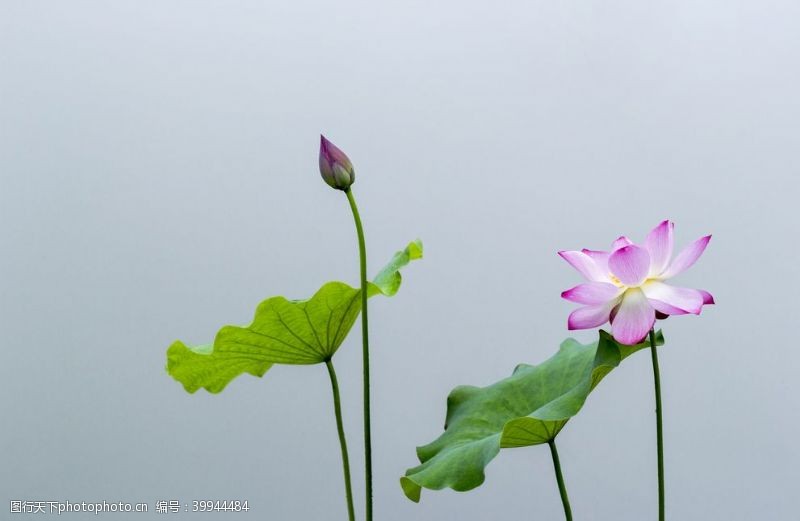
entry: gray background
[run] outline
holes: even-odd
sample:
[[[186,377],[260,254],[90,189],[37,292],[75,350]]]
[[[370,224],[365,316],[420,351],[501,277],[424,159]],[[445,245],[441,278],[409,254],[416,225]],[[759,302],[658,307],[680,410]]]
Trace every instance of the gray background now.
[[[414,448],[440,434],[447,392],[458,383],[488,384],[507,375],[518,362],[541,362],[566,335],[566,316],[573,307],[558,295],[580,279],[554,252],[581,247],[603,248],[622,232],[639,241],[662,218],[674,219],[679,247],[708,232],[715,236],[702,260],[675,282],[712,291],[719,305],[663,324],[669,342],[662,355],[669,515],[672,520],[796,520],[800,461],[798,450],[797,235],[800,4],[792,1],[697,1],[325,2],[314,0],[283,2],[34,2],[4,0],[0,5],[0,234],[1,449],[0,500],[11,499],[141,501],[239,498],[250,500],[251,512],[203,517],[291,520],[345,519],[339,455],[325,367],[275,366],[263,379],[241,376],[220,395],[188,394],[163,371],[166,347],[175,339],[206,343],[224,323],[245,323],[266,296],[309,297],[325,280],[357,281],[356,241],[345,197],[322,184],[317,169],[318,132],[324,132],[350,155],[359,174],[356,182],[374,272],[395,250],[419,235],[426,243],[426,259],[408,268],[398,297],[372,300],[376,511],[378,520],[561,519],[562,513],[546,447],[505,451],[489,466],[486,484],[470,493],[424,491],[420,506],[403,498],[397,479],[415,461]],[[577,520],[638,520],[655,518],[656,497],[652,381],[649,356],[637,355],[604,382],[559,441]],[[339,369],[361,518],[360,345],[357,327],[335,359]],[[593,331],[574,334],[589,342]]]

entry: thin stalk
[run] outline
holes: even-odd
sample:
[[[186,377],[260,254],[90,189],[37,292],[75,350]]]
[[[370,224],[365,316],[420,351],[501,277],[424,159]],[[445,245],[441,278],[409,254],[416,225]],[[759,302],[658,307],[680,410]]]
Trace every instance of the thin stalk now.
[[[547,442],[550,448],[557,481],[562,502],[565,514],[566,521],[572,521],[572,516],[571,509],[567,492],[561,469],[559,457],[554,438]]]
[[[347,444],[343,426],[338,380],[331,360],[326,360],[326,364],[330,378],[333,396],[338,435],[339,436],[345,485],[345,490],[349,521],[354,521],[355,517],[351,483],[349,459]]]
[[[357,206],[351,190],[349,188],[345,190],[353,215],[358,238],[360,267],[361,309],[363,373],[364,428],[365,464],[365,480],[366,492],[365,497],[366,521],[372,521],[373,515],[372,457],[370,406],[370,380],[369,357],[368,312],[366,249],[363,229]]]
[[[655,335],[654,329],[650,329],[649,336],[651,346],[652,362],[653,369],[656,407],[657,450],[658,472],[659,521],[665,521],[665,498],[664,475],[663,440],[663,431],[662,408],[660,381],[660,376]]]

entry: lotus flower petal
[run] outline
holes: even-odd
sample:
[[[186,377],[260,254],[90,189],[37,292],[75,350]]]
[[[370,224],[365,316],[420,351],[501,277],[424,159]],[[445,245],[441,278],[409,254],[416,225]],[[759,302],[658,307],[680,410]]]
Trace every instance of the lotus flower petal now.
[[[704,301],[704,295],[699,291],[694,289],[677,287],[673,286],[657,281],[650,281],[642,286],[642,290],[649,300],[658,301],[664,303],[685,313],[699,314],[702,308]],[[683,314],[668,312],[654,305],[661,313],[671,314]]]
[[[655,323],[655,310],[650,304],[641,289],[634,288],[626,291],[618,308],[612,323],[612,335],[619,342],[628,345],[639,343],[648,333]]]
[[[615,299],[607,303],[599,305],[581,307],[573,311],[568,318],[568,330],[587,329],[597,327],[609,321],[609,316],[612,309],[616,306],[618,299]]]
[[[604,304],[618,296],[621,291],[618,287],[610,283],[600,282],[587,282],[579,285],[562,293],[562,298],[581,304],[594,305]]]
[[[588,255],[580,251],[562,251],[558,254],[584,276],[587,280],[591,281],[608,282],[609,278],[607,273],[600,269],[596,262]]]
[[[693,265],[702,254],[711,238],[711,234],[695,241],[683,249],[672,261],[666,269],[659,277],[663,279],[669,279],[681,273]]]
[[[702,290],[698,290],[701,294],[703,297],[703,304],[706,305],[711,305],[715,304],[715,302],[714,298],[709,292]]]
[[[627,236],[621,236],[613,242],[611,248],[612,253],[617,250],[625,246],[634,244]]]
[[[580,250],[594,260],[597,265],[603,273],[609,273],[608,264],[609,252],[593,250],[585,249]]]
[[[650,255],[651,263],[649,276],[654,276],[662,273],[667,266],[672,256],[674,241],[673,234],[674,224],[667,220],[664,220],[647,235],[644,244]]]
[[[645,280],[648,275],[650,266],[650,256],[646,249],[635,245],[628,245],[617,250],[610,255],[608,263],[610,269],[614,276],[623,284],[633,287],[640,285]]]

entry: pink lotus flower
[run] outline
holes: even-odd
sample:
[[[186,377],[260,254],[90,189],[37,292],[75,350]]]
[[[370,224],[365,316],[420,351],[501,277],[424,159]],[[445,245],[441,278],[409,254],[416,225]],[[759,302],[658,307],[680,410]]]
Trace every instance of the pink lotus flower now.
[[[589,281],[561,293],[563,298],[584,305],[571,313],[568,319],[569,330],[594,328],[610,321],[614,338],[621,343],[631,345],[642,341],[653,326],[657,315],[663,319],[667,315],[700,314],[703,305],[714,304],[713,296],[706,291],[672,286],[664,282],[691,267],[702,254],[710,240],[711,235],[700,238],[686,247],[673,258],[673,223],[665,219],[647,235],[643,245],[637,245],[624,236],[613,242],[610,252],[586,250],[576,251],[559,251],[560,255]]]

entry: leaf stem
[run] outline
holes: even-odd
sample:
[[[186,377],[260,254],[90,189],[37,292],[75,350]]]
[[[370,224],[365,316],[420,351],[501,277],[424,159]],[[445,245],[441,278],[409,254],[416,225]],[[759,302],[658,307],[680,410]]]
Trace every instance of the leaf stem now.
[[[362,317],[361,321],[362,329],[363,384],[364,418],[365,473],[365,480],[366,492],[365,496],[366,506],[366,521],[372,521],[373,511],[372,464],[371,426],[370,411],[370,384],[368,324],[366,247],[363,229],[358,209],[352,192],[348,187],[345,191],[351,208],[358,237],[360,268],[360,276]]]
[[[561,469],[559,457],[554,438],[548,441],[550,449],[560,494],[565,514],[566,521],[572,521],[572,516],[570,504],[566,488]]]
[[[659,364],[658,363],[656,340],[654,328],[649,333],[651,348],[656,407],[657,452],[658,470],[658,486],[659,508],[659,521],[665,521],[665,498],[664,475],[663,440],[663,431],[662,408]]]
[[[342,456],[342,461],[345,485],[345,490],[349,521],[354,521],[355,518],[351,482],[349,460],[347,444],[343,426],[338,380],[336,374],[332,361],[329,359],[325,361],[330,378],[332,389],[337,427]]]

